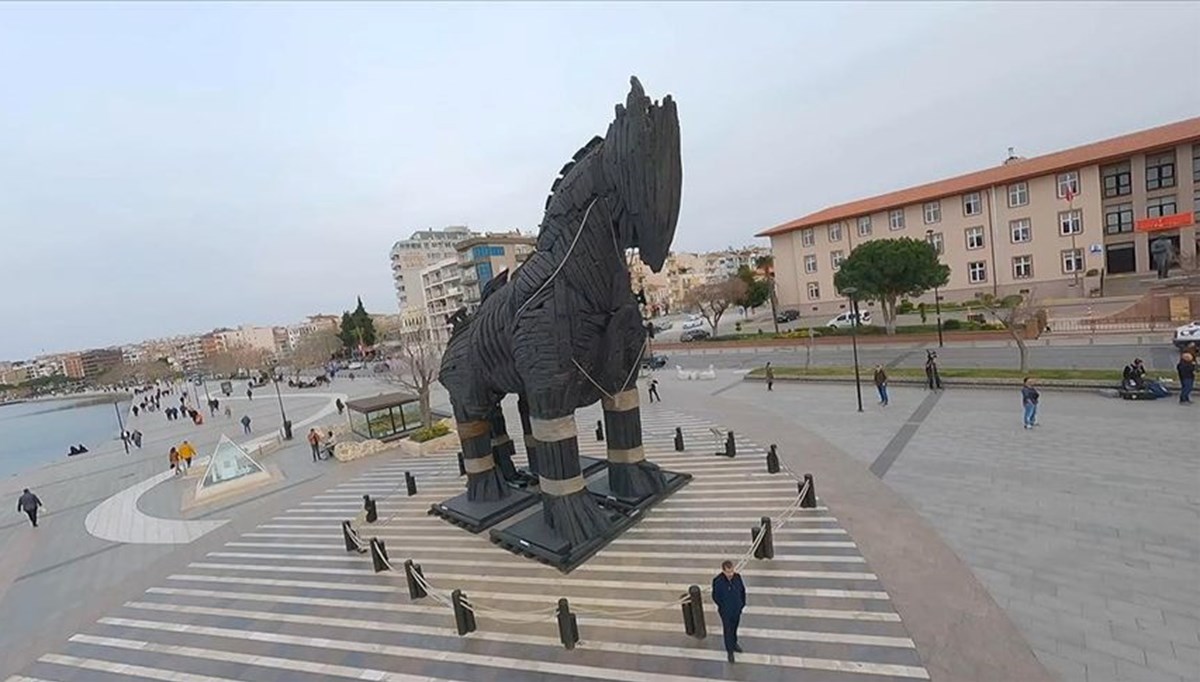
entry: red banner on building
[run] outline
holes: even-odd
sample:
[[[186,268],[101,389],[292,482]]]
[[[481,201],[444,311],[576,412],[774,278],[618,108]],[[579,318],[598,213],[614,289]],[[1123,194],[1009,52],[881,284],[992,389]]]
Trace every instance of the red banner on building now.
[[[1191,225],[1193,221],[1193,217],[1191,213],[1178,213],[1176,214],[1159,217],[1142,219],[1135,222],[1135,227],[1136,231],[1141,231],[1148,232],[1172,229]]]

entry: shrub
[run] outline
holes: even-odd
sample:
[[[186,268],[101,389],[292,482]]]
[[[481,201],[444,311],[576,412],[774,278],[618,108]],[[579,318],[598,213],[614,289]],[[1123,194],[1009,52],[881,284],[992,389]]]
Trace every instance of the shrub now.
[[[902,299],[898,305],[896,310],[897,314],[911,314],[916,308],[910,300]]]
[[[450,434],[450,426],[443,421],[439,421],[431,425],[423,427],[415,431],[410,437],[414,442],[424,442]]]
[[[958,330],[962,328],[962,322],[957,319],[951,319],[943,321],[943,330],[949,331],[954,330]]]

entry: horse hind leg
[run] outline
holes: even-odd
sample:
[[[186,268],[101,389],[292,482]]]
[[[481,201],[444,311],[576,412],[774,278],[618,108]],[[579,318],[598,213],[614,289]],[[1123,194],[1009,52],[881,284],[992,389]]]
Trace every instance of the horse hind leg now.
[[[488,410],[459,410],[456,405],[455,413],[457,430],[462,448],[465,469],[467,473],[467,499],[471,502],[487,502],[496,501],[508,496],[509,491],[500,471],[496,466],[492,451],[492,425],[488,419],[472,419],[467,415],[482,413],[486,414]]]
[[[636,387],[602,398],[605,425],[609,487],[611,491],[621,498],[640,500],[648,496],[661,493],[666,487],[665,478],[657,465],[646,460],[643,445],[638,392]]]
[[[507,430],[506,422],[501,404],[497,403],[494,408],[490,421],[490,437],[491,453],[495,464],[504,480],[510,482],[516,481],[519,477],[513,459],[515,452],[515,445]]]

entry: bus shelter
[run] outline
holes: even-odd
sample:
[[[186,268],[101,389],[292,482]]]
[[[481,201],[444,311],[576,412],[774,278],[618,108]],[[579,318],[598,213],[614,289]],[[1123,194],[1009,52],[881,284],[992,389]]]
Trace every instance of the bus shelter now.
[[[405,393],[390,393],[346,402],[351,430],[357,436],[367,439],[389,440],[403,436],[423,426],[418,396]]]

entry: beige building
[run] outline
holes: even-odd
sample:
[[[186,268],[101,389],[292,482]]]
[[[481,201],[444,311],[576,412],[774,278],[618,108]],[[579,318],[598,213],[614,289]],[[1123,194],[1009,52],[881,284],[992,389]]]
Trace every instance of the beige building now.
[[[262,351],[273,354],[278,351],[277,341],[274,328],[243,325],[235,329],[219,331],[215,334],[221,338],[226,349],[248,348]]]
[[[425,327],[428,332],[428,339],[442,345],[448,340],[451,328],[446,319],[462,306],[464,301],[464,293],[461,283],[463,270],[457,258],[449,258],[423,269],[420,274],[424,293],[426,318]]]
[[[810,311],[833,311],[846,304],[834,289],[833,278],[839,264],[860,242],[905,236],[933,241],[951,271],[949,284],[942,290],[943,300],[964,301],[981,291],[1005,295],[1028,291],[1039,298],[1097,294],[1102,277],[1127,276],[1145,277],[1154,272],[1149,243],[1162,237],[1171,241],[1183,266],[1193,268],[1200,250],[1195,223],[1200,207],[1200,118],[1196,118],[1030,159],[1012,157],[990,169],[828,208],[759,233],[771,239],[779,305]]]
[[[462,304],[472,311],[479,305],[482,290],[490,280],[504,270],[512,272],[532,254],[536,246],[536,238],[514,231],[506,233],[492,233],[474,236],[459,242],[455,246],[459,266],[461,270],[460,281],[463,296]]]
[[[440,230],[423,230],[415,232],[407,239],[395,242],[390,252],[391,267],[398,307],[401,313],[410,308],[423,311],[425,307],[420,271],[434,264],[457,256],[455,245],[463,240],[476,235],[467,226],[450,226]]]

